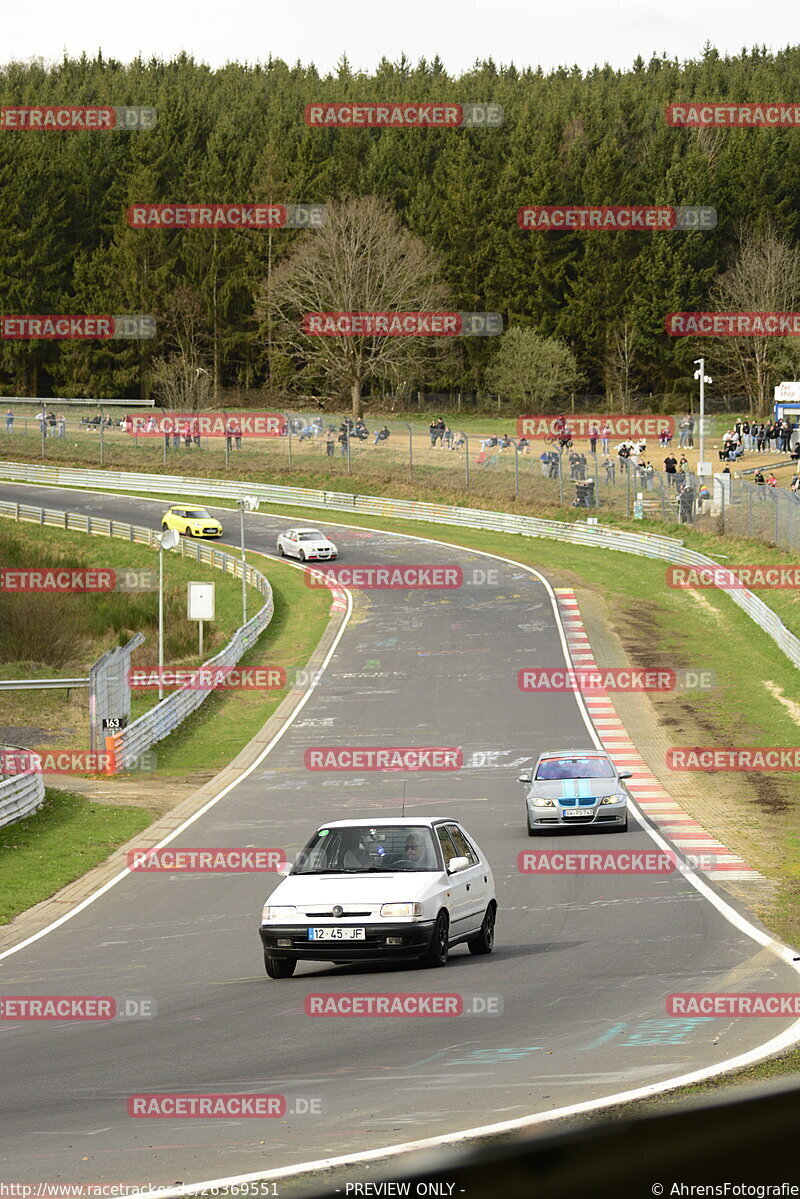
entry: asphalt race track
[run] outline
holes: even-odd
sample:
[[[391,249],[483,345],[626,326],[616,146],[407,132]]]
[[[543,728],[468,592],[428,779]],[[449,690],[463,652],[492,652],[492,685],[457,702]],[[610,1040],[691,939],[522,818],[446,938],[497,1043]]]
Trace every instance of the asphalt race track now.
[[[0,963],[0,989],[5,994],[98,994],[150,996],[158,1003],[156,1019],[69,1024],[38,1021],[1,1024],[0,1171],[5,1181],[172,1183],[217,1178],[436,1136],[608,1095],[730,1059],[784,1030],[789,1020],[675,1019],[665,1015],[666,996],[681,991],[753,990],[795,992],[797,974],[727,921],[682,875],[532,877],[516,869],[519,850],[549,846],[551,839],[529,840],[518,774],[542,749],[592,743],[573,694],[521,695],[515,682],[519,667],[563,665],[560,636],[547,588],[527,571],[461,550],[331,525],[345,564],[434,563],[462,566],[468,581],[459,590],[363,592],[323,679],[284,736],[252,775],[171,844],[179,846],[275,846],[294,854],[325,819],[400,813],[401,778],[392,774],[325,774],[304,769],[303,750],[322,745],[461,746],[466,767],[457,772],[407,774],[406,813],[453,815],[464,821],[492,861],[500,905],[495,952],[481,959],[459,946],[444,969],[300,965],[290,981],[267,980],[257,931],[261,907],[274,879],[252,874],[130,874],[71,921]],[[502,1015],[435,1019],[312,1018],[302,1008],[308,992],[433,991],[502,998]],[[271,1120],[133,1119],[126,1112],[130,1093],[270,1092],[320,1102],[324,1113]],[[164,502],[2,483],[0,497],[159,526]],[[652,840],[634,820],[627,835],[569,835],[569,848],[652,848]],[[273,553],[278,529],[302,521],[260,514],[247,517],[248,548]],[[497,571],[496,585],[470,581],[472,569]],[[227,520],[236,545],[239,519],[228,511]]]

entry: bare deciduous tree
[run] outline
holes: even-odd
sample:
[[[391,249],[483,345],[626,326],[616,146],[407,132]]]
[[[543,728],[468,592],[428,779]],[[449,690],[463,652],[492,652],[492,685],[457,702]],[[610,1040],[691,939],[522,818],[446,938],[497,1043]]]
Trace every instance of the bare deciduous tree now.
[[[630,411],[635,393],[633,378],[637,341],[636,328],[627,316],[610,330],[608,341],[609,345],[606,358],[605,371],[606,389],[609,395],[618,397],[620,411],[626,413]]]
[[[715,311],[797,312],[800,300],[800,248],[782,239],[773,225],[761,230],[745,227],[739,230],[736,256],[729,270],[719,276],[711,292],[711,309]],[[772,398],[772,390],[783,374],[797,370],[798,352],[791,338],[774,337],[721,337],[705,343],[702,351],[713,368],[716,381],[724,388],[750,397],[750,413],[766,411]]]
[[[208,340],[208,330],[199,298],[195,292],[185,287],[178,287],[173,294],[168,323],[169,340],[175,351],[168,356],[154,359],[151,369],[153,382],[153,390],[163,407],[179,411],[201,410],[209,407],[212,388],[212,378],[206,367]]]
[[[443,309],[445,296],[435,255],[422,241],[403,227],[390,205],[376,196],[329,204],[326,225],[301,237],[295,250],[274,270],[270,286],[262,285],[256,302],[260,318],[270,324],[274,344],[292,357],[298,367],[298,385],[319,381],[336,391],[346,389],[351,396],[353,416],[362,416],[364,387],[370,379],[420,380],[425,362],[438,352],[439,338],[364,335],[346,336],[315,336],[303,333],[302,318],[311,312],[425,312]]]

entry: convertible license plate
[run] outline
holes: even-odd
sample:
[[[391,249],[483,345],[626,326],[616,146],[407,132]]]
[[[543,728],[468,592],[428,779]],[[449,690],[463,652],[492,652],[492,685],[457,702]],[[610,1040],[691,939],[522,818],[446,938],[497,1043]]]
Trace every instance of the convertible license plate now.
[[[561,813],[562,817],[584,817],[593,815],[594,809],[592,808],[577,808],[573,809],[563,809]]]
[[[319,927],[321,928],[310,927],[308,930],[308,939],[313,940],[336,941],[365,940],[365,928],[333,927]]]

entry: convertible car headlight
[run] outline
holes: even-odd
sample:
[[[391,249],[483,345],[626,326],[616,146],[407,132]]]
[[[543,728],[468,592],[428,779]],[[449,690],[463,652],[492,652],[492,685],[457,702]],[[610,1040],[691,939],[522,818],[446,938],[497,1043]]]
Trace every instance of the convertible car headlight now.
[[[420,903],[388,903],[381,906],[380,913],[382,917],[420,917],[423,913],[423,905]]]
[[[625,802],[625,795],[619,794],[601,798],[601,805],[613,804],[617,804]]]
[[[295,906],[271,906],[267,902],[262,909],[262,923],[281,921],[289,921],[294,920],[297,916],[297,910]]]
[[[534,806],[541,807],[554,807],[554,801],[548,798],[536,797],[531,798]]]

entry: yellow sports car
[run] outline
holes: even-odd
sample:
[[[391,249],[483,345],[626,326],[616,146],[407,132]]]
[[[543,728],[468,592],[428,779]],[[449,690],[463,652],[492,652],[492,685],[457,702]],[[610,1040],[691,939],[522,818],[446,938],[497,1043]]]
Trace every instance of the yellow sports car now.
[[[210,515],[208,511],[201,507],[182,505],[172,505],[162,517],[162,530],[173,529],[182,534],[193,537],[218,537],[222,535],[223,528],[219,520]]]

